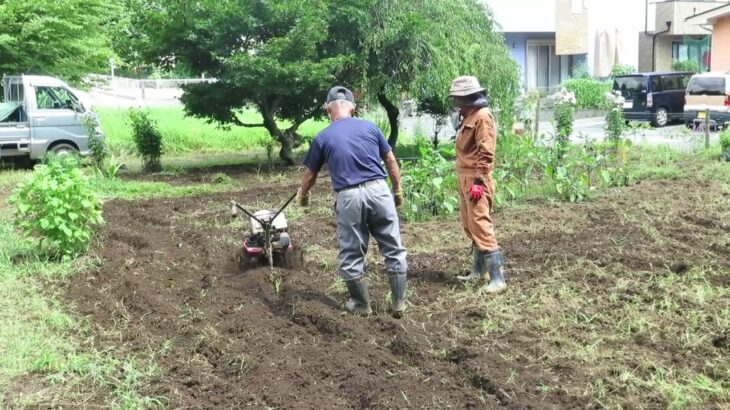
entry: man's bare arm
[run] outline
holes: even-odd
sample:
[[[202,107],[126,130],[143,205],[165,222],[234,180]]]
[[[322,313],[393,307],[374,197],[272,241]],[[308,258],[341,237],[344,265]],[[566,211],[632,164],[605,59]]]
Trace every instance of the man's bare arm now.
[[[305,197],[309,195],[309,192],[314,185],[315,185],[318,174],[314,172],[307,168],[302,178],[302,180],[299,194],[301,197]]]
[[[395,156],[392,150],[386,154],[384,158],[384,162],[392,183],[394,192],[397,192],[401,190],[401,181],[400,170]]]

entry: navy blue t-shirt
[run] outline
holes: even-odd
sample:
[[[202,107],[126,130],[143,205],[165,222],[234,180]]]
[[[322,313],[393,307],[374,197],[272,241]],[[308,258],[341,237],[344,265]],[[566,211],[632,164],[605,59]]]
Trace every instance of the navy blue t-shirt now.
[[[338,191],[349,186],[357,185],[368,181],[385,178],[386,174],[381,164],[381,159],[392,150],[382,132],[374,123],[356,118],[343,118],[332,123],[315,137],[304,160],[304,165],[313,172],[319,172],[325,162],[327,163],[334,190]]]

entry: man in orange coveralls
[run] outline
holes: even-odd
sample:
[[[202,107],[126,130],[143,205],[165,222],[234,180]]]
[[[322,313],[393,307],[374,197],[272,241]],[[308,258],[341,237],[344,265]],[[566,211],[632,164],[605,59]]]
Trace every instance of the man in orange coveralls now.
[[[464,230],[473,243],[473,270],[468,276],[456,276],[461,281],[481,280],[488,281],[483,288],[487,293],[499,293],[506,288],[503,266],[503,256],[495,237],[494,228],[490,214],[493,204],[495,185],[492,175],[494,164],[497,132],[494,118],[488,107],[488,101],[485,90],[475,76],[461,76],[452,81],[449,94],[458,110],[462,119],[455,142],[456,154],[456,168],[460,201],[460,219]]]

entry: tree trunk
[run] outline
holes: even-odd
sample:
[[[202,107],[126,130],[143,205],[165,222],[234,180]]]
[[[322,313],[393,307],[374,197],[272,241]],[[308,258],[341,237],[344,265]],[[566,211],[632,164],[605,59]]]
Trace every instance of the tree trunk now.
[[[388,138],[389,145],[394,149],[395,149],[399,134],[399,123],[398,118],[400,113],[398,107],[393,104],[387,97],[384,92],[383,94],[382,92],[378,94],[378,101],[383,107],[386,111],[388,117],[390,128],[390,134]]]
[[[263,125],[270,135],[273,138],[281,144],[279,155],[280,159],[287,165],[294,165],[295,161],[293,155],[293,149],[301,143],[295,127],[290,128],[284,131],[280,130],[274,118],[273,113],[263,107],[259,107],[263,120]]]

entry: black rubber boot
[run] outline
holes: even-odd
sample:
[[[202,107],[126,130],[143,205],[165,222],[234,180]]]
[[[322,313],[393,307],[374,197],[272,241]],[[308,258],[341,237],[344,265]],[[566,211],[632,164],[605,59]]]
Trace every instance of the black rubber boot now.
[[[389,280],[391,291],[392,304],[391,311],[393,317],[398,318],[402,317],[406,309],[407,276],[406,273],[399,273],[391,272],[389,275]]]
[[[465,276],[457,276],[458,280],[467,282],[484,278],[486,271],[487,273],[486,264],[486,252],[481,251],[474,246],[472,246],[473,262],[472,270],[470,274]]]
[[[506,286],[504,269],[503,256],[501,250],[499,249],[485,254],[485,267],[487,272],[489,272],[490,282],[482,287],[488,293],[499,293],[505,290]]]
[[[368,315],[372,313],[372,310],[370,306],[370,302],[367,284],[360,278],[354,280],[346,281],[345,282],[351,297],[345,304],[345,309],[351,313],[363,315]]]

